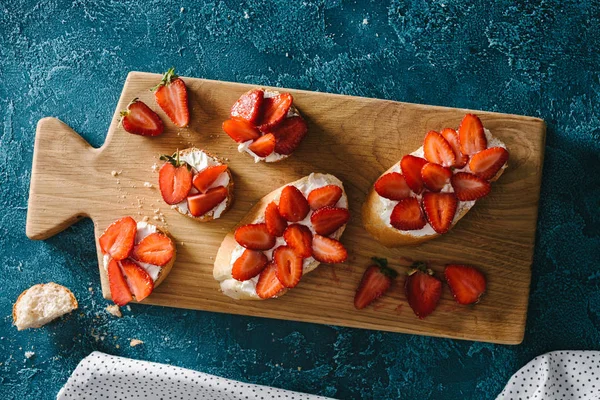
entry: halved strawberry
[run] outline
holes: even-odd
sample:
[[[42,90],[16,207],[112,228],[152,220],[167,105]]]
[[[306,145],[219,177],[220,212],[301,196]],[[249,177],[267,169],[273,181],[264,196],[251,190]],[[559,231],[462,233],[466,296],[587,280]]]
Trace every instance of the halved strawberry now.
[[[440,299],[442,290],[442,282],[433,276],[434,273],[422,263],[415,263],[409,272],[405,282],[405,294],[409,304],[417,317],[423,319],[434,311]]]
[[[236,259],[232,268],[232,277],[239,281],[246,281],[256,276],[261,273],[268,263],[268,259],[266,255],[260,251],[246,249],[239,258]]]
[[[230,119],[223,122],[222,128],[232,139],[238,143],[243,143],[249,140],[254,140],[260,137],[260,133],[258,129],[252,124],[244,120]]]
[[[288,288],[294,288],[299,282],[303,273],[303,258],[295,252],[291,247],[285,246],[279,246],[273,253],[273,259],[277,267],[276,272],[277,279],[281,282],[282,285]]]
[[[162,233],[156,232],[147,236],[138,243],[133,249],[132,258],[139,261],[150,264],[160,266],[164,266],[170,262],[174,254],[175,250],[174,245],[171,239]]]
[[[423,147],[425,159],[432,163],[438,164],[445,167],[450,167],[454,165],[456,160],[454,151],[450,145],[442,135],[435,131],[429,131],[425,137]]]
[[[269,233],[266,224],[262,223],[258,224],[250,224],[241,226],[236,229],[234,236],[236,241],[242,246],[248,249],[255,250],[267,250],[271,248],[275,245],[276,239],[274,236]]]
[[[397,272],[387,266],[387,259],[372,257],[375,264],[368,267],[364,273],[355,295],[354,300],[354,305],[356,309],[363,309],[385,293],[390,287],[393,281],[397,277]]]
[[[277,267],[274,261],[271,261],[260,274],[258,281],[256,285],[256,291],[258,296],[263,299],[267,299],[277,297],[285,288],[281,282],[278,279],[276,275]]]
[[[423,183],[421,175],[421,171],[423,167],[427,162],[425,159],[418,157],[410,155],[405,155],[401,160],[400,165],[403,175],[408,185],[414,193],[419,194],[423,191]]]
[[[112,223],[104,232],[99,239],[99,244],[103,254],[108,254],[114,259],[118,261],[122,260],[128,257],[133,248],[137,229],[137,223],[130,217],[124,217]]]
[[[343,190],[339,186],[335,185],[327,185],[313,190],[308,194],[307,200],[311,209],[316,210],[323,207],[330,206],[335,206],[343,194]]]
[[[135,297],[136,301],[140,302],[150,295],[154,288],[154,282],[150,275],[146,271],[146,270],[134,262],[128,259],[126,259],[121,261],[121,265],[123,273],[126,277],[127,283],[132,293]]]
[[[174,68],[170,68],[163,76],[161,83],[154,88],[155,92],[155,98],[158,104],[176,126],[181,127],[186,127],[189,123],[190,116],[188,106],[187,89],[184,81],[175,74]]]
[[[455,160],[454,167],[459,168],[463,168],[468,161],[469,157],[461,152],[461,150],[458,132],[451,128],[445,128],[441,130],[441,134],[451,147],[455,155]]]
[[[485,135],[483,125],[479,117],[473,114],[467,114],[463,119],[458,129],[461,153],[470,156],[487,148],[487,139]]]
[[[275,151],[279,154],[286,155],[292,154],[293,152],[298,146],[306,134],[308,128],[306,123],[301,116],[295,116],[290,118],[287,118],[275,127],[270,129],[270,133],[274,135],[276,139]]]
[[[437,233],[442,234],[447,233],[452,224],[456,212],[458,200],[453,193],[434,193],[428,192],[423,195],[423,206],[427,219],[432,227]]]
[[[228,192],[224,186],[217,186],[219,187],[212,188],[203,193],[190,196],[187,199],[187,204],[189,212],[195,217],[201,217],[210,211],[227,198]]]
[[[179,160],[179,152],[174,156],[162,155],[159,159],[168,161],[159,169],[159,188],[164,201],[169,205],[173,205],[181,202],[186,198],[192,186],[192,181],[193,175],[190,165]]]
[[[432,163],[428,163],[423,166],[421,173],[423,181],[426,188],[434,192],[439,192],[449,182],[452,175],[452,171],[448,168],[442,167],[441,165]]]
[[[257,123],[260,116],[260,112],[264,97],[264,91],[261,89],[253,89],[243,94],[232,107],[230,113],[230,117],[236,119],[243,119],[253,124]]]
[[[228,169],[227,165],[214,165],[206,168],[197,173],[193,178],[192,185],[201,193],[205,193],[210,187],[218,178],[218,177]]]
[[[313,256],[317,261],[325,263],[341,263],[347,260],[347,251],[343,245],[337,240],[316,234],[313,237],[312,248],[313,252]]]
[[[391,172],[382,176],[375,182],[374,189],[379,195],[385,198],[398,201],[410,196],[411,190],[406,181],[403,175],[397,172]]]
[[[287,221],[280,215],[278,207],[273,201],[266,207],[265,214],[265,223],[267,227],[268,232],[272,235],[276,237],[282,236],[287,226]]]
[[[396,205],[392,211],[390,218],[390,222],[393,227],[399,230],[417,230],[423,228],[426,223],[418,198],[410,197],[402,200]]]
[[[284,120],[292,104],[293,100],[292,95],[288,93],[282,93],[270,98],[264,98],[262,108],[262,117],[259,128],[263,132],[270,132],[272,128],[273,128]]]
[[[280,215],[290,222],[297,222],[303,220],[309,212],[310,208],[308,203],[302,192],[293,185],[289,185],[284,187],[281,193],[278,207],[279,209]]]
[[[122,119],[121,123],[123,127],[127,132],[144,136],[157,136],[163,133],[164,129],[163,123],[159,116],[144,103],[136,98],[128,105],[127,110],[121,112]]]
[[[457,198],[462,201],[472,201],[486,196],[491,191],[491,186],[489,182],[473,174],[464,172],[460,172],[453,175],[451,179],[451,183]]]
[[[494,177],[507,161],[509,157],[509,154],[507,150],[501,147],[493,147],[481,151],[473,155],[469,163],[469,167],[472,172],[484,179],[489,180]]]
[[[446,280],[454,297],[459,304],[470,304],[477,303],[482,295],[485,293],[487,284],[485,276],[478,270],[473,267],[464,265],[447,265],[444,272]]]
[[[257,156],[262,157],[266,157],[271,154],[275,150],[276,142],[275,136],[271,133],[267,133],[254,141],[253,143],[249,145],[248,149],[257,155]]]
[[[303,225],[299,224],[292,224],[285,229],[283,236],[288,246],[292,248],[299,256],[303,258],[307,258],[312,256],[312,233],[309,228]]]
[[[107,268],[107,272],[111,297],[114,303],[120,306],[123,306],[133,300],[133,297],[125,279],[118,263],[115,259],[111,259]]]
[[[328,207],[317,209],[311,216],[311,222],[316,233],[325,236],[327,236],[333,233],[339,228],[348,222],[350,215],[348,210],[344,208]]]

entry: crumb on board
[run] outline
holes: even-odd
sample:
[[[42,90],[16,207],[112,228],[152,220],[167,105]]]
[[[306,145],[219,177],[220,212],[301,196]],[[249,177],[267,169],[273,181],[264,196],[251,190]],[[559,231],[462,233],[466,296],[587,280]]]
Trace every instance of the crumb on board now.
[[[149,217],[148,216],[144,216],[142,220],[144,222],[148,222],[149,221]]]
[[[136,339],[131,339],[130,343],[130,347],[134,347],[140,345],[144,343],[142,340]]]
[[[155,163],[154,163],[151,168],[153,172],[157,172],[159,169],[158,165]]]
[[[147,188],[151,188],[153,187],[152,183],[145,181],[147,182],[144,182],[143,186]]]
[[[122,314],[118,305],[114,304],[113,305],[109,305],[106,307],[106,311],[116,317],[121,318],[122,316]]]

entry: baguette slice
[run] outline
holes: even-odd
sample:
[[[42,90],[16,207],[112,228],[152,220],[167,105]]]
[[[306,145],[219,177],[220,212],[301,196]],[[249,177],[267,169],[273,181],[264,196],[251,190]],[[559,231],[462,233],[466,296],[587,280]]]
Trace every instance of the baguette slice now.
[[[38,284],[33,286],[21,293],[13,307],[13,320],[18,330],[22,330],[30,328],[38,328],[78,308],[78,303],[72,292],[67,287],[51,282],[44,284]]]

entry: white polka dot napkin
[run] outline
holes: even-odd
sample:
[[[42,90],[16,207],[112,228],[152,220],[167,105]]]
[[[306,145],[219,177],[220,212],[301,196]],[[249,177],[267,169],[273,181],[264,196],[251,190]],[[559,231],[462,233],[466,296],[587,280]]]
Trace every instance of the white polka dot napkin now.
[[[511,400],[515,399],[530,400],[600,399],[600,351],[555,351],[537,357],[513,375],[501,394],[497,398],[497,400]]]
[[[115,399],[123,400],[136,399],[161,400],[199,400],[203,399],[220,400],[259,400],[264,399],[327,400],[323,397],[257,385],[248,384],[178,367],[108,355],[100,352],[94,352],[81,361],[57,396],[57,400],[67,400],[76,399],[80,400]]]

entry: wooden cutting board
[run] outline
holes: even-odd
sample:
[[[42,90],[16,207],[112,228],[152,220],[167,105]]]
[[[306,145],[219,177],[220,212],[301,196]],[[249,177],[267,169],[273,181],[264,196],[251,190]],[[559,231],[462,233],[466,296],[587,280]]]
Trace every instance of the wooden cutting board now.
[[[170,275],[144,303],[159,305],[380,330],[512,344],[522,342],[526,319],[545,137],[545,123],[537,118],[476,111],[486,127],[505,142],[510,152],[509,167],[487,198],[481,200],[450,233],[417,247],[389,249],[377,243],[361,226],[360,208],[370,187],[379,175],[404,155],[420,147],[426,131],[457,126],[467,110],[295,90],[289,90],[309,125],[309,133],[297,151],[283,162],[273,164],[255,163],[248,155],[238,153],[235,144],[220,128],[236,98],[254,85],[185,78],[190,93],[191,123],[187,129],[176,128],[156,104],[150,90],[162,77],[157,74],[132,72],[128,76],[102,148],[94,149],[66,125],[53,117],[39,120],[36,134],[26,231],[31,239],[44,239],[56,234],[83,217],[90,217],[94,221],[96,241],[106,227],[118,218],[129,214],[139,221],[145,216],[170,231],[178,246],[177,261]],[[234,301],[219,292],[219,286],[212,276],[212,267],[218,248],[226,233],[236,225],[257,200],[279,186],[313,172],[333,173],[343,181],[348,194],[352,218],[341,240],[349,250],[349,259],[344,265],[324,265],[304,277],[300,285],[280,299],[265,301]],[[417,319],[405,300],[401,276],[387,295],[373,306],[357,312],[353,306],[353,295],[371,256],[385,257],[402,276],[410,262],[406,259],[429,260],[439,274],[445,263],[464,263],[479,266],[489,279],[488,293],[477,306],[458,306],[445,286],[438,309],[424,320]],[[157,173],[151,168],[162,154],[194,145],[225,159],[234,174],[236,199],[232,209],[219,220],[201,224],[178,214],[163,202],[157,187]],[[138,97],[158,112],[167,127],[161,137],[149,138],[128,134],[119,125],[120,113],[134,97]],[[110,297],[106,274],[101,266],[99,270],[104,297]],[[97,245],[99,264],[102,257]]]

